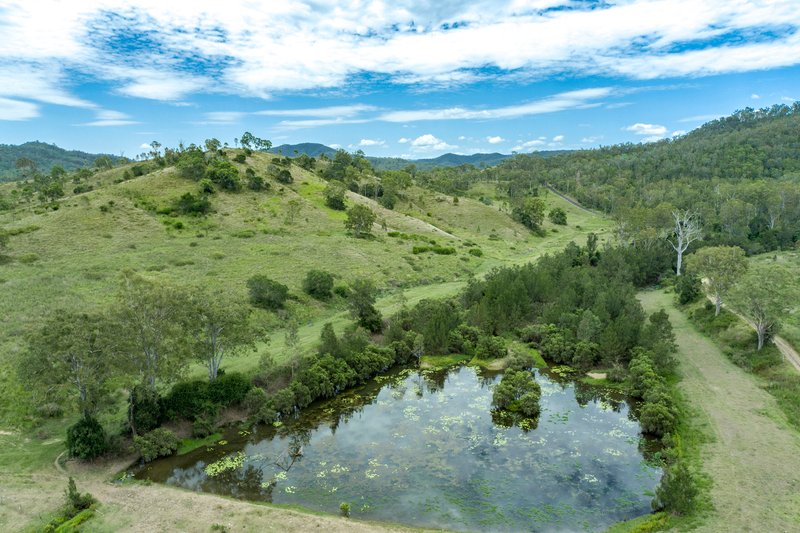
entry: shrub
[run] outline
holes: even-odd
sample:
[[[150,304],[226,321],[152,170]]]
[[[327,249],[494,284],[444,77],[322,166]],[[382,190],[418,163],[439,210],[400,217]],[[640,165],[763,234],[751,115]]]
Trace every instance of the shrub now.
[[[103,454],[107,449],[107,437],[103,428],[97,420],[90,416],[86,416],[73,425],[68,428],[66,442],[69,455],[84,460],[93,459]]]
[[[375,223],[377,217],[371,209],[365,205],[357,204],[350,208],[347,212],[347,219],[344,224],[347,229],[351,230],[356,238],[365,238],[370,236],[373,224]]]
[[[250,298],[251,303],[256,306],[272,310],[282,308],[284,303],[288,296],[288,287],[263,275],[256,275],[247,280],[247,286],[249,290]]]
[[[204,438],[214,433],[216,429],[217,414],[215,410],[212,412],[205,412],[194,421],[192,425],[192,436],[196,438]]]
[[[685,274],[677,277],[675,289],[678,294],[678,300],[680,304],[685,305],[697,301],[702,295],[702,284],[699,277],[688,274]]]
[[[470,248],[468,251],[469,254],[478,257],[482,257],[483,253],[482,249],[478,248]]]
[[[241,187],[238,170],[229,161],[222,159],[215,159],[208,167],[205,171],[204,177],[223,188],[230,191],[238,191]]]
[[[446,247],[438,245],[418,245],[412,247],[412,254],[419,254],[428,252],[432,252],[439,255],[452,255],[456,253],[455,248],[450,247]]]
[[[132,390],[129,399],[130,406],[129,411],[129,422],[133,430],[138,433],[145,433],[159,426],[162,416],[161,404],[158,393],[153,389],[149,387],[141,385],[137,385]]]
[[[307,274],[303,284],[303,290],[308,294],[320,300],[327,300],[332,296],[332,292],[334,281],[333,275],[328,272],[320,270],[310,270]]]
[[[242,153],[239,153],[234,157],[234,161],[238,163],[242,163],[242,164],[246,162],[246,155]]]
[[[246,172],[247,185],[250,190],[256,191],[260,191],[269,188],[269,184],[260,176],[255,174],[255,173],[252,169],[248,168]]]
[[[196,196],[191,193],[186,193],[173,202],[173,209],[181,214],[190,215],[206,215],[210,210],[211,204],[208,198],[205,194],[200,194]]]
[[[343,298],[348,298],[351,292],[348,286],[344,285],[338,285],[333,287],[333,293]]]
[[[325,203],[329,208],[342,211],[346,209],[346,189],[343,184],[337,181],[328,182],[328,184],[322,193],[325,198]]]
[[[162,411],[167,418],[183,418],[191,420],[195,419],[204,409],[209,400],[209,383],[203,380],[194,380],[176,383],[165,397],[161,401]]]
[[[656,496],[653,502],[653,508],[666,510],[676,515],[685,515],[691,513],[695,506],[695,502],[699,491],[695,477],[684,461],[679,461],[667,468],[656,491]]]
[[[561,207],[557,207],[550,210],[548,214],[548,217],[553,224],[562,225],[567,225],[567,214]]]
[[[339,505],[341,515],[346,518],[350,516],[350,512],[351,508],[350,504],[344,502]]]
[[[502,337],[488,336],[483,336],[478,341],[475,348],[475,355],[477,358],[486,360],[497,359],[505,357],[508,353],[504,339]]]
[[[225,407],[242,403],[252,386],[249,379],[242,374],[237,372],[222,374],[208,384],[208,397],[211,402]]]
[[[70,476],[68,480],[68,486],[65,492],[66,500],[64,511],[64,515],[71,517],[92,506],[97,500],[89,493],[80,493],[77,489],[74,479]]]
[[[178,440],[173,432],[164,428],[157,428],[141,436],[134,437],[134,447],[141,456],[144,462],[149,462],[156,458],[173,454],[178,449]]]
[[[293,183],[293,178],[289,170],[285,169],[281,169],[277,174],[276,179],[279,182],[287,185]]]
[[[481,336],[481,332],[478,328],[464,324],[461,324],[449,333],[449,346],[448,348],[451,353],[472,354]]]

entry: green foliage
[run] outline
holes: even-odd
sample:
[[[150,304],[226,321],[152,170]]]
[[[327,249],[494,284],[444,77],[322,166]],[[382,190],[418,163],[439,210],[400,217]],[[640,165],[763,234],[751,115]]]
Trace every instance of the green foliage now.
[[[684,460],[679,460],[667,468],[656,491],[656,496],[653,502],[653,509],[658,510],[665,510],[675,515],[684,516],[690,514],[695,508],[699,490],[694,474]]]
[[[345,222],[345,227],[353,232],[354,236],[358,238],[365,238],[371,235],[372,227],[377,218],[374,212],[368,206],[361,204],[357,204],[347,210],[347,218]]]
[[[703,248],[691,255],[687,259],[688,270],[694,274],[706,279],[710,290],[716,301],[716,314],[719,315],[723,297],[725,297],[733,286],[746,271],[747,267],[744,250],[737,246],[716,246]]]
[[[293,183],[294,180],[290,171],[286,169],[281,169],[276,173],[275,179],[280,183],[288,185]]]
[[[157,428],[143,435],[134,437],[134,449],[141,455],[143,462],[149,462],[159,457],[171,455],[177,451],[179,441],[173,432],[164,428]]]
[[[377,290],[373,282],[368,279],[361,278],[354,281],[350,287],[350,293],[348,297],[348,305],[353,317],[357,319],[360,325],[369,331],[374,332],[379,332],[382,328],[382,318],[380,313],[374,306],[377,294]]]
[[[128,417],[129,425],[134,433],[145,433],[159,426],[162,418],[162,402],[156,390],[150,386],[144,385],[136,385],[131,391],[129,396]]]
[[[341,516],[345,517],[346,518],[350,516],[350,511],[351,507],[349,503],[343,502],[342,502],[339,507]]]
[[[521,200],[512,210],[512,215],[515,220],[528,228],[532,230],[538,230],[544,220],[546,205],[543,199],[538,197],[528,197]]]
[[[274,310],[282,308],[288,296],[288,287],[261,274],[250,277],[247,282],[251,302],[254,306],[261,307],[265,309]]]
[[[221,406],[226,407],[240,404],[244,399],[252,385],[249,379],[242,374],[237,372],[233,372],[220,375],[208,384],[208,397],[210,401]]]
[[[346,209],[346,188],[341,182],[335,181],[330,181],[327,185],[323,192],[323,195],[325,199],[325,204],[332,209],[343,211]]]
[[[478,340],[476,345],[474,354],[478,359],[489,360],[504,358],[508,355],[508,350],[505,341],[502,337],[494,336],[481,336]]]
[[[264,178],[256,174],[252,168],[247,168],[245,172],[247,183],[247,187],[251,190],[255,191],[259,191],[264,190],[269,188],[269,183],[265,182]]]
[[[182,177],[198,181],[205,176],[206,168],[206,162],[205,155],[202,150],[196,147],[191,147],[181,153],[176,164],[176,168]]]
[[[320,342],[317,352],[321,355],[329,354],[337,357],[341,355],[341,347],[332,324],[329,322],[323,326],[320,336]]]
[[[242,164],[246,162],[246,156],[244,153],[240,153],[233,157],[235,162],[240,163]]]
[[[241,189],[241,182],[238,171],[234,165],[226,159],[219,158],[213,160],[207,167],[203,176],[223,189],[230,191],[237,191]]]
[[[436,245],[415,245],[412,249],[412,254],[419,254],[428,252],[432,252],[439,255],[452,255],[456,253],[455,248],[451,247],[447,247]]]
[[[678,295],[678,302],[682,305],[686,305],[696,301],[702,297],[702,283],[699,277],[691,275],[687,273],[676,278],[675,290]]]
[[[538,417],[540,410],[539,402],[541,395],[541,388],[532,373],[525,371],[517,371],[508,369],[499,383],[494,387],[492,402],[495,407],[513,412],[518,412],[527,417]]]
[[[332,296],[332,292],[334,281],[333,275],[327,271],[317,270],[310,270],[305,277],[303,284],[303,290],[308,294],[320,300],[327,300]]]
[[[209,385],[207,381],[203,380],[193,380],[176,383],[167,394],[160,401],[162,411],[164,416],[171,419],[178,418],[193,420],[203,412],[211,401],[209,393]]]
[[[96,419],[90,416],[84,416],[76,423],[67,429],[66,444],[68,452],[71,457],[76,457],[83,460],[91,460],[105,453],[108,448],[108,441],[106,433],[102,426]]]
[[[482,250],[479,248],[470,248],[468,251],[469,254],[477,257],[481,257],[484,255]]]
[[[188,215],[206,215],[211,209],[211,204],[206,194],[199,194],[196,196],[191,193],[185,193],[178,199],[173,202],[173,210],[181,214]]]
[[[548,218],[553,224],[560,225],[567,225],[567,215],[565,210],[560,207],[557,207],[550,210],[548,214]]]

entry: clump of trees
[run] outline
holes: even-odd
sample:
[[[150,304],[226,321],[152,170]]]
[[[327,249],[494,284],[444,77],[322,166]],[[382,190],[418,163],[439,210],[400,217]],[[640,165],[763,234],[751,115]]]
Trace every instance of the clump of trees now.
[[[378,217],[374,213],[368,206],[361,204],[356,204],[347,211],[347,218],[344,223],[346,228],[351,231],[356,238],[366,238],[371,236],[372,227]]]
[[[516,371],[512,369],[507,369],[501,380],[495,387],[493,391],[492,404],[497,408],[520,414],[526,417],[535,418],[540,414],[540,406],[541,388],[532,373],[525,371]]]

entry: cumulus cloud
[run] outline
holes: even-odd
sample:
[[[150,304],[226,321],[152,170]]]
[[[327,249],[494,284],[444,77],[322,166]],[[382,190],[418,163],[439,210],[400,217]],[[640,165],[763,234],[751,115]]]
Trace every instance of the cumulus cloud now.
[[[671,136],[674,137],[684,135],[688,132],[685,130],[676,130],[671,133]]]
[[[451,145],[431,134],[425,134],[418,137],[410,142],[413,150],[418,151],[436,151],[451,150],[457,148],[457,146]]]
[[[485,139],[491,144],[496,144],[506,141],[500,136],[489,136]],[[463,135],[462,137],[459,137],[459,139],[462,139]]]
[[[512,151],[519,152],[526,151],[530,151],[541,146],[546,144],[545,138],[539,138],[524,142],[521,142],[512,148]]]
[[[750,98],[756,100],[761,98],[759,94],[755,93],[752,93]]]
[[[219,92],[268,98],[279,92],[340,88],[366,74],[398,84],[449,87],[494,78],[533,79],[552,74],[593,75],[639,79],[702,76],[800,65],[800,14],[796,0],[733,2],[724,0],[630,0],[623,2],[583,3],[570,0],[429,2],[415,1],[362,3],[350,10],[337,3],[305,0],[265,3],[236,0],[226,2],[198,1],[188,10],[183,4],[145,0],[42,0],[37,2],[10,0],[0,12],[0,70],[7,71],[0,96],[91,108],[91,104],[73,96],[63,80],[77,73],[85,79],[110,83],[121,95],[176,102],[194,93]],[[36,90],[22,94],[7,94],[30,82]]]
[[[552,141],[556,143],[562,142],[564,139],[564,135],[557,135],[553,137]]]
[[[410,142],[411,140],[407,138],[403,137],[398,140],[398,143],[403,144]]]
[[[643,123],[636,123],[625,128],[625,130],[635,133],[636,135],[651,136],[663,136],[667,132],[667,128],[663,125]]]
[[[385,145],[385,141],[381,140],[369,139],[361,139],[359,143],[358,142],[358,146],[364,147],[379,146],[383,146]]]

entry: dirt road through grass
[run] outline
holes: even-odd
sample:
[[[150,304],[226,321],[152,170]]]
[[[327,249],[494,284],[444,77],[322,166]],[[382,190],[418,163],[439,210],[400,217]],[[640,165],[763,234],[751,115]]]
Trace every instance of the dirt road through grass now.
[[[668,313],[676,334],[679,349],[677,356],[683,378],[680,387],[691,406],[701,415],[691,423],[708,432],[713,440],[702,445],[703,470],[712,478],[711,498],[715,509],[712,518],[697,530],[704,532],[800,532],[800,436],[789,427],[785,417],[769,394],[758,386],[756,379],[731,363],[712,341],[699,332],[673,304],[673,296],[659,291],[649,291],[640,294],[639,298],[648,314],[663,307]]]

